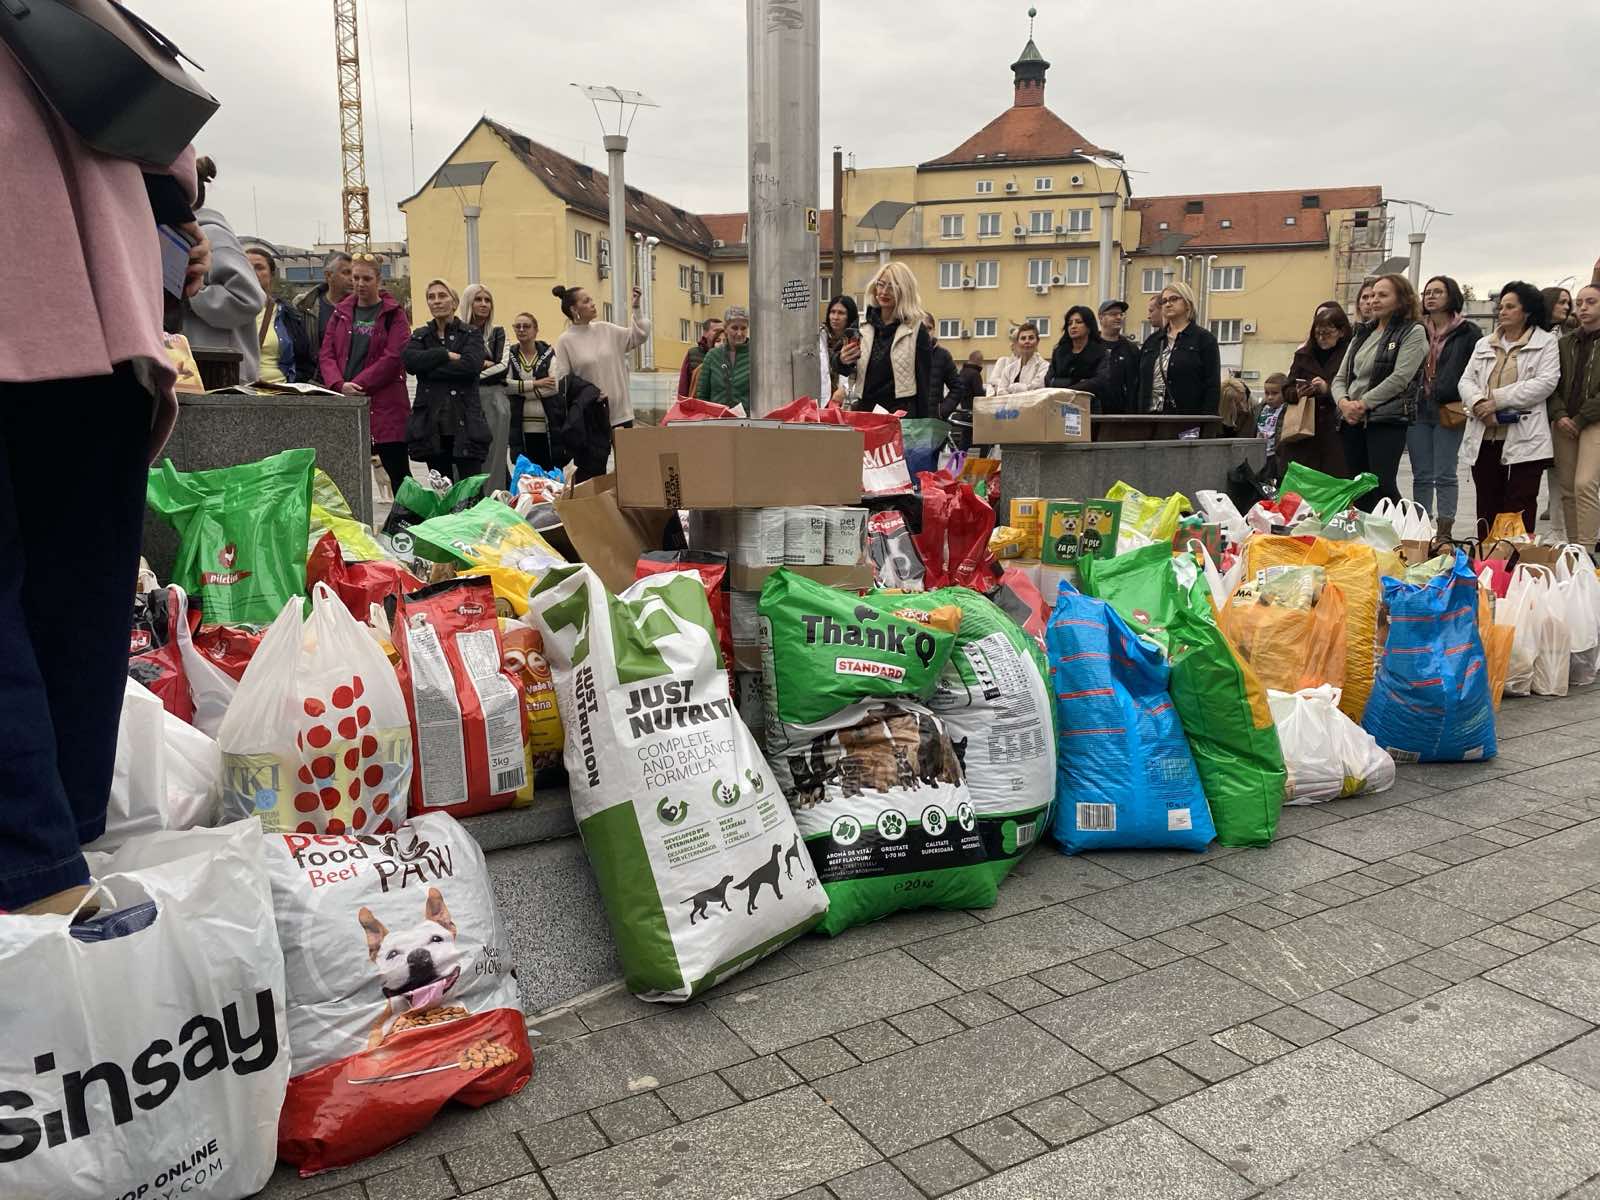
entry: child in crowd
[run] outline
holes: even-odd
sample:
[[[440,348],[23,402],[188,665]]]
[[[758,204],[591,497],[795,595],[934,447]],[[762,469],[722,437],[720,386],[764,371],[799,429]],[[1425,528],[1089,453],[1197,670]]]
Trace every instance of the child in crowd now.
[[[1263,383],[1263,405],[1259,419],[1259,433],[1267,442],[1267,454],[1266,469],[1274,481],[1280,477],[1277,460],[1277,445],[1279,425],[1285,400],[1284,389],[1288,379],[1283,373],[1279,372],[1268,376]]]

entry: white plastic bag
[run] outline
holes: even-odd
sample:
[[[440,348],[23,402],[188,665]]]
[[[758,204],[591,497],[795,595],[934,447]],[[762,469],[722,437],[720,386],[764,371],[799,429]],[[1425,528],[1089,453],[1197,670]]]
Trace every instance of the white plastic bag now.
[[[164,830],[181,830],[214,823],[218,813],[221,764],[219,747],[213,739],[165,710],[160,699],[131,677],[127,682],[119,726],[115,766],[104,834],[87,848],[97,851],[112,851],[134,836]]]
[[[188,599],[182,588],[175,586],[178,596],[178,609],[175,620],[177,644],[194,706],[193,726],[211,738],[217,738],[224,717],[240,685],[211,661],[194,646],[186,614]]]
[[[1570,670],[1571,636],[1568,627],[1568,599],[1559,589],[1553,571],[1543,566],[1523,565],[1514,569],[1505,598],[1495,606],[1494,623],[1513,627],[1514,634],[1504,694],[1562,696],[1567,694]]]
[[[1200,511],[1207,522],[1218,524],[1226,541],[1235,544],[1242,542],[1249,533],[1250,528],[1232,500],[1225,492],[1213,490],[1199,490],[1194,493]]]
[[[1341,690],[1328,684],[1291,693],[1268,691],[1268,699],[1287,767],[1286,804],[1307,804],[1387,790],[1395,781],[1395,762],[1372,737],[1339,709]]]
[[[1189,539],[1188,548],[1196,552],[1199,559],[1216,609],[1221,613],[1240,584],[1244,568],[1245,558],[1242,548],[1236,553],[1234,562],[1226,572],[1220,572],[1205,546],[1197,539]]]
[[[353,832],[386,833],[405,819],[413,765],[413,744],[405,700],[389,660],[330,587],[320,582],[314,590],[312,616],[301,623],[302,599],[292,599],[264,635],[218,733],[223,763],[223,819],[256,814],[268,832],[332,833]]]
[[[87,1200],[128,1197],[226,1200],[253,1195],[266,1184],[275,1164],[277,1128],[289,1071],[284,968],[258,823],[242,822],[221,829],[158,833],[132,840],[109,857],[96,856],[97,882],[91,893],[103,909],[116,908],[127,933],[92,942],[73,935],[68,916],[6,916],[0,921],[0,1067],[5,1119],[0,1141],[0,1190],[6,1197]]]
[[[1413,499],[1392,500],[1386,497],[1375,503],[1371,516],[1389,520],[1400,541],[1431,541],[1436,533],[1435,523],[1421,504]]]

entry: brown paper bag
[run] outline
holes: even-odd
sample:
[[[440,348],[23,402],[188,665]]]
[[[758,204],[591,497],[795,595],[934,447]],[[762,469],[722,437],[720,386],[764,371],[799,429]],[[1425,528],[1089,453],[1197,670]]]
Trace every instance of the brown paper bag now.
[[[1315,411],[1316,401],[1314,397],[1308,397],[1286,403],[1279,423],[1278,438],[1279,445],[1310,439],[1315,433]]]
[[[667,510],[624,509],[618,506],[615,475],[606,475],[575,485],[565,498],[555,501],[555,509],[562,522],[562,529],[575,557],[591,567],[611,592],[618,594],[634,582],[636,564],[641,552],[659,548],[667,521],[677,517]],[[554,543],[560,539],[546,535]]]

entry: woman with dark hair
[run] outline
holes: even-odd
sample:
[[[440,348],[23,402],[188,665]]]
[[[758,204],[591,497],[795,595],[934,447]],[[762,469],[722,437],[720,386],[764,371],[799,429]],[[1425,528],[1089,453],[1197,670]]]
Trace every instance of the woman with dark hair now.
[[[846,293],[833,297],[829,303],[821,333],[828,371],[828,393],[837,401],[842,399],[841,391],[848,385],[847,374],[840,369],[845,365],[853,366],[859,355],[859,316],[856,301]],[[853,340],[856,344],[849,352],[848,361],[841,359],[846,350],[846,342]]]
[[[538,338],[539,326],[536,316],[528,312],[519,312],[513,319],[512,326],[515,342],[510,354],[506,384],[510,409],[510,457],[524,455],[537,465],[548,468],[562,465],[553,461],[543,400],[553,394],[556,386],[551,374],[555,348]]]
[[[1501,512],[1520,512],[1528,532],[1536,531],[1539,486],[1542,473],[1553,462],[1553,445],[1546,405],[1560,378],[1558,339],[1544,327],[1546,316],[1540,291],[1524,281],[1512,281],[1503,287],[1497,297],[1497,326],[1494,333],[1476,342],[1459,383],[1459,396],[1469,413],[1458,460],[1471,468],[1477,499],[1478,535],[1483,536]]]
[[[1143,343],[1140,358],[1139,410],[1149,412],[1171,412],[1187,415],[1217,414],[1219,410],[1221,374],[1220,352],[1216,337],[1196,323],[1196,295],[1187,283],[1175,280],[1165,285],[1159,295],[1164,323]]]
[[[1342,431],[1347,475],[1370,471],[1378,477],[1378,487],[1357,500],[1357,506],[1367,512],[1382,498],[1398,501],[1397,473],[1406,443],[1406,430],[1415,417],[1427,348],[1417,294],[1405,275],[1385,274],[1374,280],[1368,303],[1369,321],[1356,330],[1332,388],[1344,423]]]
[[[1413,476],[1413,498],[1433,516],[1440,536],[1451,537],[1458,498],[1457,460],[1466,420],[1458,389],[1460,379],[1474,346],[1482,335],[1477,325],[1463,318],[1464,298],[1462,289],[1452,277],[1436,276],[1428,280],[1421,295],[1424,328],[1428,341],[1416,421],[1406,435]]]
[[[276,258],[264,248],[252,247],[244,251],[267,301],[257,322],[260,352],[257,380],[266,383],[310,383],[316,381],[316,362],[303,314],[292,306],[280,303],[273,291],[277,267]]]
[[[1063,320],[1063,334],[1052,352],[1044,386],[1088,390],[1087,385],[1101,366],[1106,350],[1100,335],[1097,318],[1087,305],[1075,305],[1067,310]]]
[[[1577,328],[1577,324],[1572,295],[1565,287],[1556,286],[1541,288],[1541,297],[1544,303],[1547,316],[1547,328],[1558,337]]]
[[[1335,476],[1345,476],[1345,460],[1341,431],[1342,419],[1334,399],[1333,384],[1354,332],[1342,306],[1331,300],[1317,306],[1306,341],[1296,349],[1283,388],[1285,404],[1311,400],[1313,408],[1313,430],[1311,436],[1285,442],[1282,438],[1282,415],[1278,422],[1277,460],[1281,470],[1292,462]]]
[[[630,323],[626,328],[597,318],[598,307],[591,294],[582,287],[558,287],[551,288],[570,324],[556,342],[554,377],[558,384],[568,375],[575,375],[594,385],[607,400],[610,427],[632,427],[634,415],[629,394],[629,367],[626,355],[644,343],[650,333],[651,323],[643,317],[640,309],[641,291],[636,287],[632,289]]]
[[[430,280],[423,294],[432,319],[413,330],[403,353],[404,370],[417,377],[417,389],[406,431],[410,457],[427,464],[431,470],[459,481],[482,471],[492,438],[479,397],[478,380],[487,352],[480,332],[454,315],[459,300],[453,288],[442,279]]]

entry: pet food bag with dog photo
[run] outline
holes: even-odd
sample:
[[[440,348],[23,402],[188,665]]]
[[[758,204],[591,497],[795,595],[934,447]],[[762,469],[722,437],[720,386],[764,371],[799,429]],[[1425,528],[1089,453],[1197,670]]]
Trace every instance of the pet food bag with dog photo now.
[[[255,815],[267,832],[386,832],[405,818],[413,766],[412,735],[400,686],[383,650],[326,583],[314,587],[310,617],[302,622],[302,599],[291,599],[266,633],[218,730],[223,772],[222,814],[225,821]]]
[[[830,936],[908,908],[968,909],[993,906],[997,885],[1018,854],[1020,822],[979,822],[955,748],[942,721],[924,706],[902,700],[854,704],[819,722],[791,728],[792,748],[782,761],[792,781],[790,806],[828,896],[828,911],[819,928]]]
[[[228,1200],[255,1195],[273,1174],[278,1117],[289,1072],[284,967],[258,824],[250,820],[222,828],[153,833],[132,840],[111,855],[91,855],[99,914],[77,924],[67,915],[1,916],[0,920],[0,1103],[0,1194],[11,1200],[159,1200],[164,1197]]]
[[[558,706],[566,726],[565,756],[575,817],[601,892],[628,988],[646,1000],[683,1001],[761,958],[813,927],[828,904],[784,797],[732,701],[727,672],[719,667],[715,629],[702,580],[690,571],[652,575],[613,597],[587,565],[553,569],[530,594],[530,617],[540,629],[556,681]]]
[[[421,1131],[450,1100],[478,1107],[522,1089],[534,1066],[508,945],[478,842],[446,813],[417,815],[389,834],[269,834],[265,854],[288,985],[288,1043],[293,1069],[278,1128],[278,1153],[306,1175],[360,1160]]]

